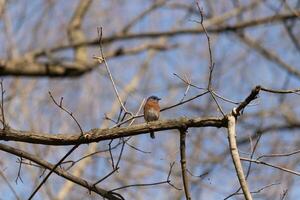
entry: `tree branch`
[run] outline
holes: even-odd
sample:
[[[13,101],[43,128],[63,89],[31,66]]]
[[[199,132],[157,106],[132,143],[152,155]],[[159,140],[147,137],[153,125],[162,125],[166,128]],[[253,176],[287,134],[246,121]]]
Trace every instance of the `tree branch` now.
[[[300,176],[300,172],[299,172],[285,168],[286,167],[282,167],[272,164],[262,161],[255,159],[257,160],[253,159],[245,158],[241,157],[240,160],[249,162],[257,164],[259,164],[267,166],[278,169],[285,172],[295,175]]]
[[[83,138],[78,133],[70,134],[65,133],[61,134],[52,134],[36,132],[26,131],[20,131],[9,128],[11,129],[0,130],[0,140],[11,141],[17,141],[31,143],[50,145],[67,145],[84,144],[123,137],[149,133],[150,129],[156,132],[165,130],[178,129],[185,127],[216,127],[218,128],[223,127],[227,127],[227,123],[226,119],[222,118],[209,117],[205,118],[188,118],[185,117],[176,119],[168,120],[161,120],[153,122],[134,125],[127,127],[121,127],[101,129],[96,128],[89,131],[83,133]]]
[[[228,121],[228,138],[231,156],[233,161],[238,179],[243,192],[244,196],[246,200],[252,200],[252,197],[246,181],[239,155],[238,149],[236,141],[236,119],[232,114],[228,114],[230,115],[227,115]]]
[[[286,62],[278,55],[273,51],[272,50],[265,47],[258,41],[256,41],[250,37],[245,34],[236,34],[240,39],[241,41],[259,53],[268,60],[274,63],[284,70],[298,78],[300,77],[300,70],[298,70],[298,68],[291,65]]]
[[[185,196],[186,196],[186,200],[191,200],[191,196],[189,190],[189,185],[187,173],[186,164],[186,144],[185,142],[186,138],[186,134],[187,130],[185,129],[180,129],[180,153],[181,161],[180,159],[181,165],[182,179],[184,188]]]
[[[53,170],[53,172],[62,177],[86,188],[90,191],[92,191],[108,199],[115,200],[119,200],[121,199],[116,197],[111,193],[107,191],[92,184],[85,180],[75,176],[67,172],[60,168],[57,168]],[[13,154],[20,157],[25,158],[31,161],[36,163],[41,166],[49,170],[51,170],[55,167],[52,164],[39,158],[35,155],[30,154],[26,152],[9,146],[4,144],[0,144],[0,150],[4,151],[8,153]]]

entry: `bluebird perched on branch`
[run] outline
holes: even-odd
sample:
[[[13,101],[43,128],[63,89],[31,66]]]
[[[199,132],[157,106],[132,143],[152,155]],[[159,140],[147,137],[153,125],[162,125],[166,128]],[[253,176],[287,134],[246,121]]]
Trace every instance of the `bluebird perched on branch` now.
[[[149,122],[158,120],[160,115],[160,111],[159,100],[162,100],[156,96],[150,96],[147,100],[144,106],[144,118],[146,122]],[[152,131],[150,131],[150,135],[153,140],[155,137],[154,132]]]

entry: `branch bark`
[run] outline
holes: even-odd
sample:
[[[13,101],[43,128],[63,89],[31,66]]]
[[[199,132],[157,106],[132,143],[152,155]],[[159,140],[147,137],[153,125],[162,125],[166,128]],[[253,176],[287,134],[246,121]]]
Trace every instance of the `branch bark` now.
[[[60,168],[56,168],[54,171],[57,175],[62,177],[86,188],[90,191],[92,191],[108,199],[115,200],[119,200],[121,199],[116,197],[111,193],[107,191],[92,184],[85,180],[75,176],[67,172]],[[4,144],[0,144],[0,150],[13,154],[20,157],[25,158],[51,171],[55,167],[52,164],[37,157],[37,156],[30,154],[26,152],[9,146]]]
[[[189,185],[187,172],[186,167],[186,144],[185,139],[186,141],[186,135],[187,129],[180,129],[180,151],[181,161],[180,159],[181,164],[182,178],[186,200],[191,200],[191,196],[189,190]]]
[[[164,130],[179,129],[183,127],[216,127],[218,128],[223,127],[227,127],[227,123],[226,119],[222,118],[209,117],[207,118],[187,118],[183,117],[183,118],[168,120],[161,120],[153,122],[134,125],[127,127],[100,129],[99,128],[93,129],[83,133],[84,137],[80,137],[80,133],[70,134],[65,133],[63,134],[59,134],[39,133],[28,131],[21,131],[10,129],[0,130],[0,140],[11,141],[17,141],[21,142],[41,144],[48,145],[67,145],[84,144],[123,137],[149,133],[150,129],[156,132]]]
[[[74,12],[71,20],[68,26],[68,34],[69,40],[71,44],[73,43],[85,41],[86,39],[85,34],[81,27],[83,22],[84,17],[87,13],[92,2],[91,0],[81,0],[78,4],[75,11]],[[77,47],[79,48],[75,48],[75,60],[82,63],[87,63],[89,58],[88,55],[87,48],[85,47]]]
[[[32,51],[27,53],[25,57],[11,60],[0,60],[0,76],[6,76],[10,75],[17,76],[36,76],[59,77],[66,77],[79,76],[94,69],[94,66],[87,66],[87,63],[77,62],[63,62],[55,60],[44,63],[35,61],[37,57],[47,56],[49,54],[57,53],[61,51],[72,49],[80,49],[80,47],[93,46],[99,46],[98,39],[84,40],[82,38],[74,40],[69,44],[60,44],[51,48]],[[234,25],[226,25],[207,28],[207,32],[217,34],[228,32],[234,32],[248,28],[257,26],[268,23],[278,23],[283,21],[296,19],[299,12],[294,13],[290,13],[270,16],[241,22]],[[136,33],[122,34],[113,35],[102,39],[103,44],[106,44],[121,41],[140,39],[166,37],[170,37],[184,35],[191,35],[204,33],[204,29],[194,28],[189,29],[177,29],[169,31]],[[299,74],[296,69],[288,67],[287,69],[293,74],[298,75]],[[272,55],[268,57],[276,61],[277,58]],[[79,52],[83,49],[76,51],[78,56]],[[217,22],[209,23],[213,25]]]
[[[228,121],[228,138],[230,151],[231,155],[235,168],[238,179],[243,192],[244,196],[246,200],[252,200],[252,197],[246,181],[239,155],[238,149],[236,141],[236,119],[232,114],[228,114],[230,115],[227,115]]]

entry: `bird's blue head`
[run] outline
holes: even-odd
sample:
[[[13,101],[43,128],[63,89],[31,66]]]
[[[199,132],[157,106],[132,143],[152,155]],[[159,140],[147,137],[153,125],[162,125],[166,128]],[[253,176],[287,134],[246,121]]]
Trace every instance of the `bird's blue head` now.
[[[149,100],[153,100],[158,101],[162,99],[158,97],[153,95],[154,96],[150,96],[147,100],[148,101]]]

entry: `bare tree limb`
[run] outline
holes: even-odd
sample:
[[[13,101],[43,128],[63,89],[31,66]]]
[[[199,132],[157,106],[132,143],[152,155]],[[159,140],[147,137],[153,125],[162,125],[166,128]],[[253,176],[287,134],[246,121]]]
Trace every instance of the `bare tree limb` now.
[[[251,103],[250,102],[256,99],[261,89],[261,86],[256,86],[251,92],[249,96],[242,102],[239,105],[236,109],[235,108],[233,113],[236,117],[240,115],[241,115],[241,114],[247,105]]]
[[[186,141],[185,143],[186,138],[186,134],[187,130],[185,129],[180,129],[180,158],[182,178],[184,189],[186,200],[191,200],[191,197],[189,189],[189,185],[187,172],[186,165]]]
[[[80,0],[76,7],[70,22],[68,25],[68,36],[70,43],[82,42],[82,41],[86,40],[85,34],[81,27],[84,19],[84,17],[87,13],[92,2],[92,0]],[[88,55],[87,48],[83,46],[84,47],[81,47],[75,48],[75,60],[78,62],[84,63],[88,63],[89,57],[88,59]]]
[[[184,127],[205,127],[209,126],[214,127],[227,127],[227,121],[223,118],[217,118],[213,117],[209,118],[189,118],[183,117],[178,119],[166,120],[162,120],[134,125],[127,127],[121,127],[101,129],[93,129],[89,131],[83,133],[83,137],[77,134],[79,133],[71,134],[66,133],[62,134],[57,134],[37,133],[29,131],[20,131],[12,129],[0,130],[0,140],[9,141],[17,141],[31,143],[50,145],[67,145],[84,144],[117,138],[128,136],[132,136],[136,135],[149,133],[150,129],[156,132],[165,130],[178,129]]]
[[[105,66],[111,82],[113,86],[114,91],[120,104],[122,108],[125,112],[125,114],[129,113],[132,117],[132,113],[128,112],[125,106],[124,105],[122,100],[120,96],[115,83],[111,72],[106,60],[105,56],[104,55],[102,43],[102,36],[103,32],[102,27],[101,27],[97,29],[98,31],[99,40],[100,56],[102,57],[94,57],[98,60],[99,64],[104,63]]]
[[[163,6],[168,0],[156,0],[158,1],[154,1],[154,3],[148,8],[143,11],[135,17],[125,25],[121,32],[124,33],[126,33],[135,25],[142,19],[149,14],[155,10]]]
[[[167,183],[168,184],[172,187],[176,189],[176,190],[180,190],[182,189],[178,188],[171,183],[171,179],[170,178],[174,164],[176,163],[174,162],[170,164],[169,172],[168,173],[167,177],[165,181],[156,182],[152,183],[148,183],[134,184],[123,186],[113,189],[109,192],[112,192],[118,190],[119,190],[131,187],[140,187],[151,186],[165,184]]]
[[[78,143],[77,143],[58,161],[50,171],[43,179],[37,187],[32,193],[28,199],[31,200],[51,175],[58,166],[74,151],[81,145]],[[56,102],[52,95],[50,91],[49,94],[51,98],[55,104],[56,105],[62,110],[68,114],[75,122],[80,130],[81,135],[79,136],[82,137],[83,137],[83,131],[78,121],[74,116],[72,112],[69,111],[63,107],[63,97],[61,97],[60,102],[59,104],[57,101]]]
[[[230,151],[231,155],[235,168],[237,176],[243,192],[244,196],[246,200],[252,200],[252,197],[246,181],[241,162],[236,141],[236,118],[232,114],[228,114],[230,115],[227,115],[228,121],[228,138]]]
[[[108,199],[115,200],[120,200],[120,198],[115,197],[115,196],[107,191],[92,184],[85,180],[78,177],[76,177],[60,168],[56,168],[54,169],[55,166],[46,161],[43,160],[39,158],[35,155],[30,154],[26,152],[4,144],[0,144],[0,148],[1,150],[17,156],[25,158],[31,161],[36,163],[41,166],[49,170],[53,170],[53,172],[62,177],[86,188],[90,191],[92,191]]]
[[[287,90],[273,89],[262,87],[261,86],[261,91],[272,93],[279,94],[292,94],[290,93],[298,94],[299,96],[300,89],[291,89]]]
[[[241,157],[240,160],[245,161],[251,162],[257,164],[259,164],[267,166],[278,169],[282,171],[290,173],[294,175],[300,176],[300,172],[299,172],[292,170],[288,169],[284,167],[277,166],[263,161],[253,159],[245,158]]]
[[[91,39],[93,40],[75,41],[70,44],[57,45],[57,46],[47,49],[36,50],[28,53],[23,57],[18,58],[11,60],[0,60],[0,76],[6,76],[10,75],[19,76],[31,76],[38,77],[42,76],[53,77],[74,77],[82,75],[94,69],[96,67],[76,62],[64,62],[60,60],[57,61],[53,60],[45,63],[36,61],[37,58],[53,53],[58,53],[62,51],[85,46],[92,46],[99,45],[98,39]],[[247,28],[269,23],[276,23],[297,18],[298,12],[294,13],[280,14],[242,22],[232,25],[225,25],[207,28],[207,33],[214,33],[235,32]],[[204,33],[204,29],[194,28],[189,29],[177,29],[169,31],[159,32],[132,33],[124,34],[118,34],[103,38],[102,42],[104,44],[127,40],[150,38],[169,37],[194,34]]]
[[[155,32],[133,33],[117,35],[113,35],[108,37],[102,37],[102,44],[105,44],[120,41],[138,39],[151,38],[168,37],[184,35],[191,34],[197,34],[204,33],[204,30],[198,28],[184,29],[177,29],[169,31]],[[285,14],[280,14],[256,19],[252,19],[247,21],[241,22],[234,25],[226,25],[208,28],[207,29],[207,33],[213,33],[217,34],[218,33],[233,32],[244,29],[268,23],[276,23],[288,20],[296,19],[298,17],[293,13],[289,13]],[[80,42],[73,44],[60,45],[47,50],[47,52],[55,52],[77,47],[80,46],[90,45],[99,46],[99,39],[94,39]],[[32,54],[36,56],[45,54],[45,50],[37,50]]]
[[[240,39],[243,42],[258,52],[264,57],[269,60],[275,63],[281,68],[291,74],[299,78],[300,76],[300,72],[297,68],[292,66],[280,58],[275,52],[270,49],[268,49],[262,45],[262,44],[248,36],[244,34],[236,34]]]

